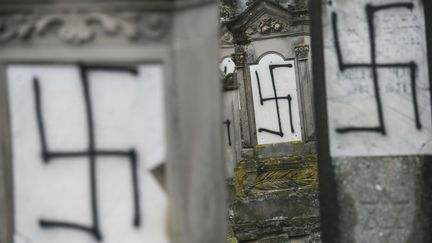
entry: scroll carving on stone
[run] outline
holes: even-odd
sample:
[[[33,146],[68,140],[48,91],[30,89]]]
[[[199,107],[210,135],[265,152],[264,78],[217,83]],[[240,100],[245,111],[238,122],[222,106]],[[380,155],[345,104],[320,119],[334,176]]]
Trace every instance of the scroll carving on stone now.
[[[246,29],[246,34],[250,36],[251,35],[253,35],[257,33],[264,35],[274,33],[283,33],[288,32],[289,25],[288,24],[273,17],[265,15],[266,16],[261,17],[258,22],[254,25],[250,26]]]
[[[170,26],[170,18],[168,14],[162,13],[149,13],[127,12],[110,13],[106,12],[79,12],[75,13],[41,14],[23,14],[19,13],[11,14],[0,14],[0,43],[6,43],[14,40],[29,41],[37,37],[42,38],[49,35],[53,35],[63,42],[73,45],[80,45],[88,43],[96,39],[100,35],[104,35],[107,37],[120,37],[130,41],[149,40],[158,40],[164,37]]]

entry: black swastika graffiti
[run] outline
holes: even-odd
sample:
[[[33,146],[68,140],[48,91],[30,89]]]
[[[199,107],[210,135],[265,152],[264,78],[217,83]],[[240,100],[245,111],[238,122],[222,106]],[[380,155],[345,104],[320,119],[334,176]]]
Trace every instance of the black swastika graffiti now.
[[[375,132],[383,134],[381,135],[386,135],[386,129],[381,98],[378,71],[380,69],[407,69],[410,71],[411,85],[411,91],[412,95],[415,124],[416,129],[421,130],[422,126],[420,119],[417,97],[416,84],[416,75],[417,65],[415,62],[399,63],[377,63],[377,52],[375,22],[375,15],[377,12],[397,8],[403,8],[411,10],[415,7],[412,3],[392,3],[394,4],[377,5],[367,4],[365,8],[366,13],[371,51],[370,55],[371,57],[371,63],[348,63],[344,62],[339,39],[338,26],[338,18],[337,13],[333,12],[332,15],[332,26],[338,63],[340,71],[343,72],[349,69],[370,69],[372,72],[373,85],[374,89],[374,94],[376,101],[378,116],[378,126],[365,127],[357,126],[350,126],[337,128],[336,132],[343,134],[353,132]]]
[[[264,128],[259,128],[258,131],[261,132],[265,132],[283,137],[284,137],[280,113],[279,101],[284,100],[288,100],[288,105],[290,121],[290,127],[293,134],[295,133],[293,122],[292,113],[292,98],[290,94],[287,94],[287,96],[279,97],[277,94],[277,89],[274,74],[274,70],[278,68],[293,68],[293,64],[275,64],[273,65],[269,65],[269,69],[271,77],[273,91],[274,93],[274,97],[264,98],[262,97],[261,82],[259,76],[258,71],[255,71],[257,82],[261,106],[263,106],[265,102],[272,101],[276,102],[275,103],[279,130],[277,131]]]
[[[37,121],[39,131],[43,161],[46,163],[56,160],[71,160],[77,158],[88,158],[90,169],[89,173],[90,179],[90,201],[92,216],[92,221],[90,225],[83,225],[76,223],[61,221],[44,219],[40,219],[39,223],[41,227],[46,229],[63,228],[67,228],[82,231],[90,234],[98,241],[102,241],[102,233],[100,228],[97,192],[98,191],[97,182],[97,176],[96,163],[99,158],[108,157],[114,157],[123,158],[129,161],[131,169],[134,214],[133,217],[133,225],[138,228],[141,224],[140,211],[140,203],[138,187],[138,156],[134,148],[126,149],[98,149],[95,137],[95,126],[92,103],[90,95],[91,91],[89,81],[89,72],[94,71],[123,72],[136,76],[138,75],[138,70],[133,67],[117,67],[91,66],[81,65],[79,68],[86,113],[86,118],[88,137],[87,141],[88,145],[87,149],[83,151],[56,151],[50,150],[47,141],[43,116],[42,91],[41,85],[39,80],[36,76],[33,80],[33,83]]]

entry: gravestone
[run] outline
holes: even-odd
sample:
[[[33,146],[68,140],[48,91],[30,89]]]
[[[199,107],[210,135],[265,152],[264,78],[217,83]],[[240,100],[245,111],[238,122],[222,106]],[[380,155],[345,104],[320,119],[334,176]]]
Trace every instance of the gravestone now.
[[[232,33],[228,29],[222,21],[219,32],[219,56],[220,58],[219,69],[223,86],[224,119],[222,123],[224,132],[224,140],[226,172],[228,178],[232,178],[235,166],[240,160],[241,143],[240,112],[239,84],[236,75],[236,67],[234,61],[231,56],[234,52],[233,37]]]
[[[166,161],[166,150],[163,107],[163,84],[162,69],[160,65],[132,65],[123,67],[72,65],[29,65],[15,64],[7,68],[8,91],[10,104],[13,163],[15,227],[15,242],[26,242],[28,238],[33,242],[51,242],[56,235],[64,234],[62,242],[81,242],[94,239],[105,242],[135,242],[144,239],[154,242],[169,242],[165,230],[165,222],[167,215],[167,194],[151,172]]]
[[[313,88],[310,76],[311,65],[309,47],[310,41],[308,9],[305,1],[289,1],[280,1],[264,0],[262,1],[249,1],[249,7],[225,24],[233,34],[234,50],[233,59],[236,65],[236,72],[239,85],[242,146],[241,160],[235,168],[233,184],[234,196],[230,206],[230,221],[234,236],[241,242],[304,242],[319,238],[319,218],[318,185],[313,104]]]
[[[217,44],[217,2],[196,0],[130,1],[81,0],[77,1],[16,1],[0,0],[0,147],[0,243],[107,242],[153,242],[157,243],[180,242],[222,242],[226,237],[225,178],[222,149],[222,138],[220,122],[223,118],[221,110],[221,85],[218,81]]]
[[[355,1],[329,1],[313,2],[312,9],[314,70],[320,175],[320,196],[323,238],[324,242],[430,242],[430,182],[428,174],[430,170],[431,139],[430,44],[427,40],[427,28],[431,25],[429,1],[376,1],[359,0]]]
[[[267,144],[287,142],[302,141],[302,136],[300,114],[299,99],[294,60],[284,60],[279,54],[271,53],[262,57],[257,65],[250,65],[250,71],[254,106],[255,122],[258,144]]]

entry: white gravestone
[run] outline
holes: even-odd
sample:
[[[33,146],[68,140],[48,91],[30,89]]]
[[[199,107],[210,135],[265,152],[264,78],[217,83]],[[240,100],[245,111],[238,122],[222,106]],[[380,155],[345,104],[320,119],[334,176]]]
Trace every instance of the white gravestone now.
[[[167,211],[167,195],[150,171],[165,161],[166,154],[163,106],[163,86],[162,67],[158,65],[141,65],[126,67],[84,67],[76,65],[10,65],[7,70],[12,127],[15,230],[15,243],[78,243],[82,242],[125,243],[137,243],[141,242],[164,243],[169,242],[166,231]]]
[[[295,63],[293,60],[285,60],[279,55],[274,53],[270,53],[261,58],[258,64],[250,66],[250,71],[252,86],[253,97],[255,116],[258,144],[265,144],[289,142],[302,140],[302,130],[299,107]]]
[[[349,1],[335,0],[326,2],[323,18],[325,67],[331,156],[378,156],[427,154],[432,152],[431,105],[425,31],[424,12],[422,0],[403,0],[399,1],[389,0],[370,1],[364,0]]]
[[[223,58],[219,65],[220,71],[226,75],[235,72],[235,64],[232,59],[231,57],[226,57],[224,58]]]
[[[224,108],[225,119],[223,123],[224,133],[224,141],[226,170],[227,175],[232,178],[235,166],[240,160],[240,156],[239,151],[241,150],[241,146],[240,121],[240,116],[239,112],[240,108],[239,95],[238,88],[233,90],[225,91],[224,94]]]

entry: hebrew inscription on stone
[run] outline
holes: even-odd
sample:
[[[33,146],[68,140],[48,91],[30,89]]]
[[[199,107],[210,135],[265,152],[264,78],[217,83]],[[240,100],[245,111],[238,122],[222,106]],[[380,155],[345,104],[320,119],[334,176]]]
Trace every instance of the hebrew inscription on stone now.
[[[295,64],[293,60],[285,60],[279,55],[274,53],[270,53],[261,58],[258,64],[250,66],[250,72],[253,92],[253,96],[258,144],[265,144],[278,143],[302,140],[302,132],[298,99],[297,84],[296,77]]]
[[[166,215],[167,197],[156,177],[150,172],[165,161],[165,151],[162,88],[162,70],[160,65],[95,66],[91,65],[10,65],[7,70],[12,128],[15,223],[15,243],[58,243],[96,242],[113,243],[121,242],[135,243],[144,241],[162,243],[168,242],[166,231]]]
[[[422,0],[380,0],[376,1],[364,0],[347,1],[341,0],[323,1],[323,18],[326,85],[331,156],[368,156],[428,154],[432,152],[431,113],[431,100],[427,59],[424,12]]]

